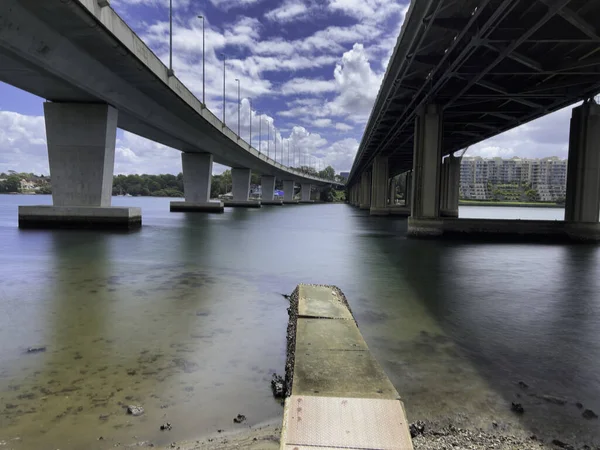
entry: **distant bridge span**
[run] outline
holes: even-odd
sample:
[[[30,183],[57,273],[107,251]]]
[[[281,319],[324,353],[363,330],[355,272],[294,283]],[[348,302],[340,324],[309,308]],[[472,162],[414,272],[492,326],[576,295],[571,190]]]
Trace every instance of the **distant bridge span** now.
[[[388,156],[390,175],[412,169],[415,119],[419,110],[430,103],[440,105],[443,114],[442,155],[449,154],[596,94],[600,91],[600,0],[412,0],[368,123],[348,180],[353,185],[365,169],[370,166],[377,155]]]
[[[180,210],[223,211],[223,204],[210,202],[210,182],[213,160],[232,167],[234,206],[261,206],[248,199],[251,171],[263,174],[263,204],[283,202],[274,200],[275,177],[284,181],[286,199],[293,204],[294,183],[302,183],[302,199],[308,204],[312,185],[343,185],[286,166],[254,148],[218,119],[161,61],[112,9],[109,0],[2,0],[0,4],[0,80],[48,100],[44,107],[54,208],[19,208],[20,223],[32,225],[70,223],[83,225],[93,222],[137,226],[142,221],[139,208],[110,208],[116,132],[118,127],[181,151],[186,202],[173,205]]]
[[[408,226],[409,235],[469,234],[471,229],[484,233],[502,231],[509,220],[499,226],[482,223],[467,226],[464,220],[457,220],[460,176],[460,157],[442,158],[455,152],[584,99],[583,105],[574,109],[571,124],[565,222],[545,228],[538,223],[525,230],[520,224],[511,224],[513,234],[521,236],[540,230],[540,236],[553,235],[600,240],[598,221],[600,201],[600,107],[592,99],[600,90],[600,0],[413,0],[408,11],[349,176],[348,189],[350,203],[369,210],[374,215],[394,213],[395,185],[388,182],[395,175],[407,172],[406,206],[401,213],[410,214]]]

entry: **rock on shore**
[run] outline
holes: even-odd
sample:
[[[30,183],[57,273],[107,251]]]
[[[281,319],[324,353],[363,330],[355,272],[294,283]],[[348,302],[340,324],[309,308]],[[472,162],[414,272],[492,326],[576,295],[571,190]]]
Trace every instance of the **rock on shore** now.
[[[413,438],[413,442],[414,450],[446,450],[450,449],[471,450],[486,450],[490,449],[501,450],[526,450],[555,449],[556,447],[540,442],[533,436],[528,439],[521,439],[514,436],[485,432],[481,430],[468,430],[455,427],[451,425],[447,427],[437,428],[427,424],[424,432]]]

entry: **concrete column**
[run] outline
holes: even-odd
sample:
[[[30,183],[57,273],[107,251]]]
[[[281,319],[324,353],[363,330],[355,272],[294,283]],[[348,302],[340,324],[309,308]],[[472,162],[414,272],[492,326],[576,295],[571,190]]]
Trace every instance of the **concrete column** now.
[[[580,222],[597,223],[600,211],[600,106],[593,101],[589,101],[573,109],[570,125],[570,133],[568,159],[565,216],[565,222]]]
[[[460,177],[460,171],[461,157],[455,157],[451,154],[449,157],[445,158],[441,166],[440,195],[440,215],[443,217],[452,217],[457,218],[458,216]]]
[[[405,182],[405,206],[410,207],[412,203],[412,186],[413,180],[412,171],[408,171],[405,176],[406,177]]]
[[[415,122],[412,193],[411,217],[418,219],[435,219],[439,218],[440,203],[439,196],[442,132],[442,115],[441,108],[437,105],[429,105],[418,113]]]
[[[60,103],[45,102],[44,109],[50,171],[52,186],[53,206],[19,206],[19,227],[120,227],[129,228],[141,226],[141,208],[111,207],[115,149],[118,110],[106,104]]]
[[[371,172],[364,172],[361,176],[361,185],[360,189],[361,193],[360,197],[360,206],[359,204],[360,209],[370,209],[371,203]]]
[[[263,175],[261,178],[261,192],[262,190],[261,203],[263,205],[283,205],[283,200],[274,200],[275,184],[276,180],[274,176]]]
[[[264,203],[265,200],[269,201],[273,201],[274,197],[275,183],[275,176],[267,176],[263,175],[261,178],[261,191],[262,193],[261,198]]]
[[[390,181],[389,196],[388,203],[389,201],[389,206],[394,206],[396,201],[397,185],[397,177],[393,177]]]
[[[255,200],[249,200],[251,174],[251,170],[246,168],[232,168],[231,172],[232,174],[232,187],[233,201],[225,201],[225,206],[240,207],[260,207],[262,202]]]
[[[221,201],[210,202],[213,161],[213,155],[208,153],[190,153],[182,152],[182,161],[185,202],[170,202],[170,212],[223,212],[224,208]]]
[[[283,183],[284,196],[283,203],[286,204],[296,204],[299,202],[296,200],[294,200],[295,186],[295,184],[293,180],[284,180]]]
[[[373,163],[371,185],[371,196],[370,215],[389,215],[389,208],[387,203],[388,195],[388,179],[389,175],[388,164],[388,157],[376,156]]]
[[[311,195],[312,185],[309,183],[301,183],[301,203],[313,203],[313,200],[311,200]]]

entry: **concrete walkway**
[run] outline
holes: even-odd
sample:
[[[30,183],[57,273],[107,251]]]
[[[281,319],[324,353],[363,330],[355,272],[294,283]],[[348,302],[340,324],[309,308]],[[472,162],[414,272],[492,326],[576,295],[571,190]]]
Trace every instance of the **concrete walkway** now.
[[[403,405],[398,393],[368,349],[341,291],[333,286],[299,285],[297,289],[297,315],[291,315],[291,320],[296,320],[295,349],[291,395],[285,403],[281,442],[281,450],[330,450],[334,449],[375,450],[413,450],[412,442]]]

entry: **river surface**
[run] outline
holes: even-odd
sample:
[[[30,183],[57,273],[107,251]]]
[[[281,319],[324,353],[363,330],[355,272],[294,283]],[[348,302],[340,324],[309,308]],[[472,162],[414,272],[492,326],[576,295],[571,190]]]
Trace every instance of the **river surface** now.
[[[600,444],[598,420],[585,420],[576,403],[600,413],[600,250],[597,246],[451,242],[406,239],[406,219],[374,217],[344,204],[301,205],[255,209],[226,209],[224,215],[169,213],[169,198],[114,198],[114,205],[142,206],[144,225],[140,231],[128,233],[63,230],[18,230],[17,204],[50,203],[50,196],[0,196],[0,448],[29,449],[106,449],[146,440],[161,445],[279,418],[283,409],[270,394],[271,372],[284,373],[287,302],[281,293],[290,293],[299,282],[339,285],[348,298],[365,339],[405,401],[409,419],[451,420],[467,426],[514,428],[541,438]],[[562,219],[561,209],[461,207],[461,217]],[[122,405],[143,405],[146,414],[137,418],[126,414]],[[521,402],[527,412],[518,417],[509,410],[511,401]],[[247,423],[235,426],[231,420],[240,412],[248,417]],[[26,353],[30,346],[46,346],[46,352]],[[174,430],[161,433],[158,426],[169,421]]]

